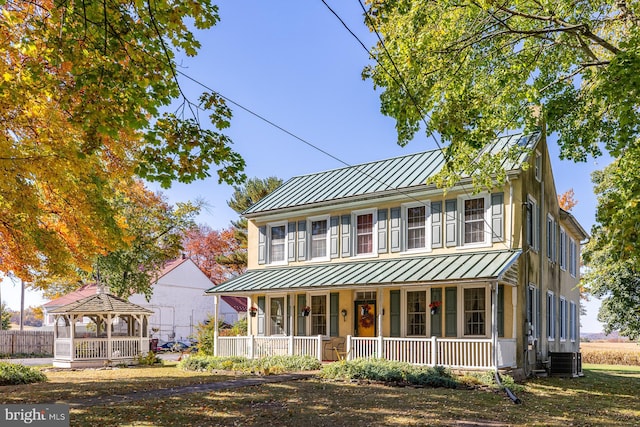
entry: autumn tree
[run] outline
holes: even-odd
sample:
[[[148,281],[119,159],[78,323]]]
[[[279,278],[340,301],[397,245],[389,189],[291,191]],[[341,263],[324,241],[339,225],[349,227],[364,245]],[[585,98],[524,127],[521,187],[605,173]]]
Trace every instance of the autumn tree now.
[[[274,176],[263,179],[257,178],[248,179],[244,185],[240,186],[235,186],[231,199],[227,202],[229,206],[240,215],[247,209],[256,203],[282,185],[282,180]],[[223,256],[219,257],[218,262],[238,271],[246,269],[247,263],[247,228],[248,226],[246,218],[241,218],[236,221],[232,221],[234,236],[237,242],[238,249]]]
[[[184,244],[184,251],[187,256],[192,259],[215,284],[219,284],[233,276],[243,273],[246,267],[232,263],[228,264],[221,264],[218,260],[222,257],[228,257],[239,250],[239,243],[235,237],[235,230],[230,228],[219,231],[213,230],[208,226],[201,225],[185,233]]]
[[[10,328],[11,318],[12,313],[11,312],[5,302],[0,303],[0,330],[7,330]]]
[[[510,129],[534,130],[537,122],[534,111],[540,112],[549,132],[557,135],[561,158],[580,161],[607,151],[616,162],[595,177],[599,197],[598,213],[585,259],[591,263],[590,289],[606,298],[601,315],[609,328],[620,328],[630,336],[640,330],[634,316],[624,322],[623,313],[638,313],[640,289],[633,287],[640,250],[633,237],[640,220],[640,210],[636,209],[637,195],[628,179],[638,179],[638,154],[640,150],[640,40],[639,36],[640,3],[624,1],[568,1],[542,2],[534,0],[512,1],[437,1],[369,0],[364,22],[381,37],[372,52],[376,63],[362,71],[380,90],[381,112],[395,119],[399,145],[406,145],[419,130],[440,136],[447,162],[434,182],[446,186],[457,182],[462,174],[468,173],[477,185],[492,185],[488,177],[501,177],[501,157],[493,154],[477,155],[499,134]]]
[[[187,99],[180,87],[175,52],[194,56],[200,46],[192,31],[211,28],[218,20],[218,10],[210,1],[174,0],[115,0],[106,2],[37,0],[30,1],[0,0],[0,166],[4,174],[0,186],[0,271],[11,272],[30,282],[36,273],[65,274],[77,269],[91,270],[96,255],[117,251],[129,245],[129,233],[117,219],[123,217],[122,204],[113,196],[119,194],[118,183],[136,176],[168,186],[174,181],[189,182],[217,173],[219,180],[232,184],[242,183],[244,162],[231,148],[231,140],[221,132],[229,125],[231,111],[217,94],[205,93],[197,100]]]
[[[576,206],[578,202],[575,198],[575,194],[573,188],[571,188],[564,193],[557,195],[559,207],[567,211],[571,211],[572,208]]]

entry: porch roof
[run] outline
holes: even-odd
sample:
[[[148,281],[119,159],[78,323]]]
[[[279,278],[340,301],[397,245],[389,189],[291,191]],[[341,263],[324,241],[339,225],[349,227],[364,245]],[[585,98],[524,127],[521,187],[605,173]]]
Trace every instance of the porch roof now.
[[[500,250],[502,251],[469,252],[441,255],[431,255],[378,260],[327,263],[290,267],[269,268],[250,270],[240,276],[207,290],[206,293],[224,294],[247,292],[344,286],[389,285],[408,283],[415,284],[460,280],[499,280],[518,258],[522,251]]]
[[[133,314],[153,314],[153,311],[138,305],[128,302],[128,301],[110,294],[98,293],[84,298],[49,311],[52,314],[83,314],[110,313]]]

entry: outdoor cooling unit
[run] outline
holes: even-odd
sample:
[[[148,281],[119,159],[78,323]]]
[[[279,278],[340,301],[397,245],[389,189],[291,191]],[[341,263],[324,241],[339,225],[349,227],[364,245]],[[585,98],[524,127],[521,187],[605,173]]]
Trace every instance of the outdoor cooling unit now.
[[[550,372],[551,376],[572,377],[576,377],[583,376],[581,354],[580,352],[550,352],[550,363],[551,361]]]

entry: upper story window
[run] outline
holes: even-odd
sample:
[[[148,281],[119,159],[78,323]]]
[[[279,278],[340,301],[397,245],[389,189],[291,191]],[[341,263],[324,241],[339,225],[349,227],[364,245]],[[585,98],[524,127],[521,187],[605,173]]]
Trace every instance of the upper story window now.
[[[409,250],[423,248],[426,246],[426,206],[419,206],[417,207],[411,207],[407,209],[407,249]]]
[[[547,258],[553,262],[557,261],[556,260],[556,223],[554,217],[548,214],[547,221]]]
[[[576,277],[577,273],[577,251],[576,242],[572,239],[570,239],[569,246],[569,268],[571,276]]]
[[[541,153],[536,151],[535,156],[534,165],[534,169],[535,177],[537,181],[541,181],[542,167],[542,158]]]
[[[562,270],[566,270],[566,260],[567,256],[566,239],[566,233],[564,229],[565,228],[560,227],[559,251],[559,261],[560,267]]]
[[[269,246],[270,262],[275,263],[280,262],[284,262],[286,258],[286,244],[287,230],[286,223],[281,225],[270,226],[270,235],[269,233],[270,242]]]
[[[529,195],[527,199],[526,210],[526,237],[528,245],[535,251],[539,250],[540,238],[539,209],[536,200]]]
[[[319,219],[310,219],[310,233],[311,237],[310,244],[310,259],[326,259],[328,256],[329,234],[328,223],[328,218]]]
[[[355,255],[369,255],[374,253],[375,243],[376,223],[374,215],[376,211],[371,210],[354,213],[355,223]]]
[[[464,201],[464,244],[479,243],[485,241],[485,198],[477,198],[475,199],[469,199]]]

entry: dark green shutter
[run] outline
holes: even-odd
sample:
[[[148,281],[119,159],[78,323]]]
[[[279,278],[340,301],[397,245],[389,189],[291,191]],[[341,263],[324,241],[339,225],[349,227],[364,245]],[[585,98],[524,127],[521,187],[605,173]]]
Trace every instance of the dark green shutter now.
[[[329,313],[330,329],[330,336],[335,337],[339,335],[338,330],[339,332],[339,293],[330,293],[330,309]]]
[[[266,320],[265,318],[266,314],[265,312],[266,300],[264,296],[259,296],[257,300],[258,309],[257,320],[257,325],[258,327],[257,334],[262,336],[266,334]]]
[[[306,336],[306,324],[305,320],[306,318],[301,315],[302,308],[306,306],[306,295],[300,293],[297,297],[297,307],[293,310],[296,314],[297,324],[297,336]]]
[[[453,287],[446,287],[445,290],[445,336],[450,337],[457,337],[457,288]]]
[[[497,324],[498,328],[498,337],[504,337],[504,285],[499,285],[498,290],[498,299],[497,303],[498,307],[497,306],[498,322]]]
[[[378,236],[378,253],[384,253],[388,252],[388,247],[387,240],[388,242],[387,231],[387,223],[388,209],[379,209],[378,212],[377,222]]]
[[[390,293],[390,337],[401,337],[401,307],[400,290],[391,290]]]
[[[266,264],[266,226],[258,227],[258,264]]]
[[[442,336],[442,317],[441,313],[442,307],[441,305],[438,309],[436,314],[430,314],[430,308],[427,308],[431,321],[431,336],[435,336],[439,337]],[[439,288],[431,288],[431,303],[438,301],[442,302],[442,290]]]
[[[442,248],[442,202],[431,202],[431,220],[432,224],[431,243],[432,248]]]

